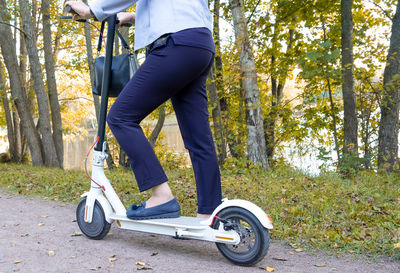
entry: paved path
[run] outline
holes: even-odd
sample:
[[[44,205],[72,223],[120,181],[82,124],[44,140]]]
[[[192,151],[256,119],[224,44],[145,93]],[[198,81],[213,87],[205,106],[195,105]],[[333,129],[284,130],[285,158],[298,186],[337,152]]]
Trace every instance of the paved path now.
[[[152,266],[144,272],[177,272],[181,273],[192,272],[268,272],[260,268],[268,266],[274,268],[276,272],[337,272],[362,273],[371,272],[400,273],[400,261],[380,260],[376,261],[360,260],[348,257],[338,259],[334,256],[309,254],[305,252],[296,252],[291,248],[278,242],[272,242],[269,252],[265,259],[253,267],[241,267],[233,265],[222,256],[213,243],[209,243],[190,240],[177,240],[169,237],[119,230],[113,224],[110,235],[99,241],[90,240],[83,236],[79,236],[80,232],[75,220],[75,206],[37,198],[32,198],[6,193],[0,189],[0,272],[41,272],[73,273],[84,272],[132,272],[141,271]],[[145,263],[145,267],[136,265],[137,261]],[[276,260],[283,257],[285,261]]]

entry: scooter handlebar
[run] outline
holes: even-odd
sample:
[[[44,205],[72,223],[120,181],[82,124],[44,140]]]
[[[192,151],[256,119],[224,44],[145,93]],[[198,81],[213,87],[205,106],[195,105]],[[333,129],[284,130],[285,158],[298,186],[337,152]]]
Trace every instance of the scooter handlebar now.
[[[78,13],[76,13],[68,4],[65,8],[65,11],[68,13],[70,13],[74,15],[78,15]],[[73,17],[71,16],[60,16],[60,19],[73,19]],[[120,26],[124,27],[130,27],[133,25],[130,23],[125,23]],[[86,20],[84,19],[79,19],[76,21],[81,22],[86,22]],[[117,24],[121,23],[120,22],[117,18],[116,23]]]

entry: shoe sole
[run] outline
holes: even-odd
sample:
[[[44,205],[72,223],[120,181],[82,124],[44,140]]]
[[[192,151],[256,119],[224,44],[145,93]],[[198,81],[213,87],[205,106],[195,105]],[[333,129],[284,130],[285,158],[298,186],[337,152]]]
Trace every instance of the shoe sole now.
[[[180,211],[176,211],[176,212],[167,213],[160,215],[149,216],[137,217],[132,216],[134,217],[127,216],[127,218],[134,220],[144,220],[157,219],[172,218],[176,218],[180,217]]]

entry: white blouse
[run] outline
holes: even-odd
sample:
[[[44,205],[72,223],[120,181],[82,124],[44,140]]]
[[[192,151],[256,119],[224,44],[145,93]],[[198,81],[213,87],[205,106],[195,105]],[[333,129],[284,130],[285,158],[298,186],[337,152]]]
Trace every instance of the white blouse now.
[[[142,48],[150,44],[164,34],[177,32],[181,30],[192,28],[206,27],[212,32],[213,28],[212,23],[212,18],[208,6],[208,0],[94,0],[89,5],[96,18],[101,21],[112,15],[122,11],[130,7],[137,2],[135,25],[135,50]]]

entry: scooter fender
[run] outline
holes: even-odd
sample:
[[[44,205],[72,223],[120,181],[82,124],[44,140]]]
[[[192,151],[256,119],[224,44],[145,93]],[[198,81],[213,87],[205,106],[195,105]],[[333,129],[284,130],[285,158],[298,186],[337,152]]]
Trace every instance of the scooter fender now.
[[[272,222],[264,211],[258,206],[248,201],[239,199],[228,200],[226,197],[221,204],[216,208],[210,218],[202,222],[202,223],[207,225],[211,225],[215,215],[217,215],[219,212],[228,207],[240,207],[247,210],[257,217],[260,222],[265,228],[269,229],[273,229],[273,227]]]
[[[103,209],[105,215],[105,219],[110,225],[113,221],[110,217],[110,216],[113,212],[112,208],[110,204],[106,198],[102,195],[100,195],[92,196],[94,198],[90,198],[91,196],[90,192],[86,192],[80,196],[83,197],[87,197],[87,205],[84,207],[89,211],[85,212],[85,215],[87,215],[87,222],[91,223],[93,212],[94,204],[96,200],[99,202]]]

